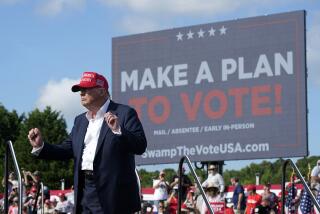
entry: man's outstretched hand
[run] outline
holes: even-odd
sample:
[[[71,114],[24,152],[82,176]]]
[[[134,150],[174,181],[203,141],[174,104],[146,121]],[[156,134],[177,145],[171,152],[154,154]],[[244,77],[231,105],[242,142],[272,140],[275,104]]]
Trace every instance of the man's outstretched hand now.
[[[42,146],[43,144],[42,136],[40,130],[37,128],[33,128],[29,131],[28,136],[29,141],[33,148],[38,148]]]

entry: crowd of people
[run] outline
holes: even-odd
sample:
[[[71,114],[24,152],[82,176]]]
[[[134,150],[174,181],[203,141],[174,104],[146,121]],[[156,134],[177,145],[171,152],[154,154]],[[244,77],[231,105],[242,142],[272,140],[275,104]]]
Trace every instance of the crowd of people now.
[[[226,198],[224,178],[218,173],[217,166],[213,165],[208,165],[208,178],[201,184],[204,190],[209,203],[215,214],[222,214],[226,213],[233,214],[276,214],[281,213],[282,206],[281,199],[281,191],[277,194],[271,191],[271,184],[267,183],[263,185],[263,190],[258,195],[255,184],[246,185],[246,188],[241,184],[239,178],[235,177],[231,178],[230,182],[233,187],[233,191],[232,198]],[[166,180],[164,171],[161,171],[158,178],[153,180],[154,196],[154,205],[146,201],[142,206],[142,213],[146,213],[173,214],[177,213],[178,205],[178,189],[177,185],[179,181],[178,175],[170,182]],[[285,213],[294,214],[298,213],[304,214],[319,213],[313,207],[310,197],[305,190],[298,191],[297,184],[300,181],[295,176],[291,176],[291,181],[287,183],[285,194]],[[182,213],[198,214],[205,214],[210,213],[198,188],[192,184],[188,176],[183,173],[182,182],[182,202],[181,209]],[[311,172],[311,189],[320,204],[319,178],[320,176],[320,159]]]
[[[41,176],[39,171],[29,172],[31,171],[22,170],[23,177],[22,180],[22,203],[23,201],[22,209],[22,213],[25,214],[41,213],[48,214],[67,214],[73,212],[73,204],[71,200],[68,200],[68,195],[63,193],[59,193],[57,197],[50,197],[49,189],[45,185],[43,188],[43,193],[41,191],[40,184]],[[18,214],[19,193],[18,188],[18,181],[16,177],[14,172],[10,172],[8,177],[8,202],[9,207],[8,214]],[[4,205],[3,199],[0,204],[2,209]],[[3,177],[2,183],[3,187],[5,185],[5,181]],[[42,200],[42,195],[44,196]],[[42,201],[44,202],[42,206]]]
[[[244,187],[240,182],[239,178],[234,177],[230,179],[233,193],[231,198],[226,198],[224,178],[218,173],[217,166],[213,165],[208,165],[208,178],[201,183],[209,203],[215,214],[221,214],[225,213],[236,214],[276,214],[281,213],[281,191],[278,195],[271,191],[271,184],[267,183],[263,185],[263,191],[258,194],[256,190],[256,185],[251,184]],[[59,193],[57,197],[50,197],[49,191],[47,187],[43,188],[44,201],[43,206],[39,185],[41,179],[39,171],[32,172],[23,170],[23,214],[32,214],[35,207],[37,213],[56,214],[73,213],[73,200],[68,200],[69,197],[63,193]],[[156,213],[163,214],[176,214],[178,207],[178,185],[180,177],[176,174],[171,181],[166,179],[166,175],[164,171],[160,171],[159,176],[153,180],[153,186],[154,190],[153,201],[142,201],[142,214]],[[182,185],[181,189],[182,201],[182,213],[199,214],[205,214],[210,213],[199,190],[185,173],[185,169],[183,168],[181,180]],[[287,183],[286,190],[285,213],[295,214],[298,213],[320,213],[314,210],[310,197],[303,189],[299,192],[296,185],[299,181],[295,176],[291,176],[291,181]],[[9,214],[14,214],[18,213],[18,182],[14,173],[10,172],[8,182],[9,186],[8,190]],[[320,177],[320,159],[313,169],[310,176],[310,188],[320,202],[320,187],[318,177]],[[3,186],[5,182],[3,178],[2,182]]]

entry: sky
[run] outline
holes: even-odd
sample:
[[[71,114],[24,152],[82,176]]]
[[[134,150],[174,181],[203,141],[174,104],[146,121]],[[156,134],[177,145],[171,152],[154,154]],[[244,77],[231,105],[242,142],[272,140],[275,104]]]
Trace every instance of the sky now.
[[[0,73],[1,77],[0,92],[0,103],[9,111],[15,110],[20,114],[30,112],[36,108],[43,109],[47,106],[51,106],[55,110],[60,111],[64,117],[70,130],[75,116],[85,110],[80,104],[79,95],[71,92],[70,87],[77,82],[84,71],[94,71],[104,74],[111,85],[112,38],[121,36],[186,26],[271,14],[300,10],[307,10],[306,18],[308,86],[307,90],[308,102],[308,135],[310,155],[320,155],[320,134],[318,125],[320,105],[319,93],[320,85],[320,0],[242,0],[238,1],[230,0],[0,0]],[[238,169],[251,163],[254,161],[225,161],[225,169]],[[154,166],[146,166],[147,169],[154,169]],[[167,164],[159,167],[168,168]]]

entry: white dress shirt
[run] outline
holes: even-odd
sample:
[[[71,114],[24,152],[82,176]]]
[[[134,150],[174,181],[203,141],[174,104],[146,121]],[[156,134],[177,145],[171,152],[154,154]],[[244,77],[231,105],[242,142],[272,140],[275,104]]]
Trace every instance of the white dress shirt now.
[[[103,121],[104,121],[104,115],[106,112],[108,108],[110,102],[109,98],[96,114],[94,118],[92,116],[92,112],[88,111],[86,114],[86,118],[87,118],[89,122],[86,133],[84,141],[84,147],[82,157],[82,162],[81,169],[84,170],[93,170],[93,162],[95,155],[97,145],[99,136]]]
[[[82,161],[81,170],[93,170],[93,163],[95,155],[97,145],[103,121],[104,121],[104,116],[107,110],[110,103],[110,99],[109,98],[99,110],[95,116],[95,118],[92,117],[92,114],[89,110],[86,114],[86,118],[87,118],[89,122],[86,133],[84,141],[84,148],[82,156]],[[44,142],[41,147],[37,148],[33,148],[31,152],[34,155],[38,156],[43,148],[44,146]],[[121,128],[119,130],[111,131],[115,134],[120,135],[122,135]]]

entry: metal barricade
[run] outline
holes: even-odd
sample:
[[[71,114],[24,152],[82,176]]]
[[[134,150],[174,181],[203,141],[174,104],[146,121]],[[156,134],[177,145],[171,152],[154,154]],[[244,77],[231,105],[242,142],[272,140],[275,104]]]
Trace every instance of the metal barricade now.
[[[13,146],[11,141],[7,141],[6,143],[5,162],[5,184],[4,203],[4,212],[7,213],[8,213],[9,206],[8,199],[8,190],[9,168],[9,155],[11,155],[14,164],[16,175],[17,173],[18,185],[19,200],[18,209],[18,213],[21,214],[22,214],[22,204],[23,206],[22,197],[23,197],[22,180],[20,171],[16,157]]]
[[[197,175],[196,174],[190,160],[188,156],[184,156],[180,159],[178,172],[179,174],[178,199],[178,214],[181,214],[182,195],[181,186],[182,188],[182,171],[183,163],[186,162],[187,162],[189,168],[194,178],[206,205],[210,214],[212,214],[214,213],[211,206],[201,185]]]
[[[304,190],[307,191],[310,196],[313,203],[320,212],[320,206],[316,199],[305,180],[301,173],[294,162],[290,159],[288,159],[283,162],[282,171],[282,179],[281,186],[282,196],[281,194],[282,206],[281,213],[284,214],[285,212],[285,204],[284,206],[285,198],[285,188],[286,172],[286,168],[289,163],[296,174],[298,176],[304,187]]]

